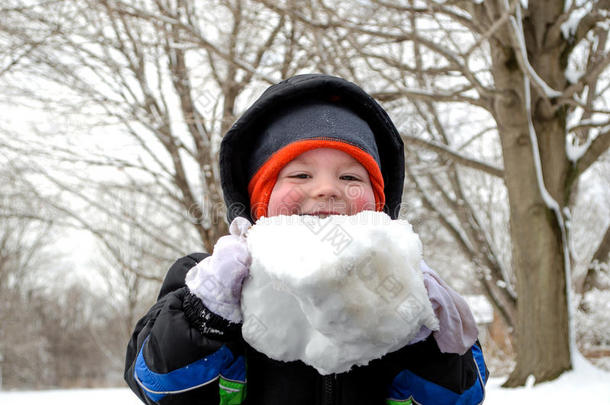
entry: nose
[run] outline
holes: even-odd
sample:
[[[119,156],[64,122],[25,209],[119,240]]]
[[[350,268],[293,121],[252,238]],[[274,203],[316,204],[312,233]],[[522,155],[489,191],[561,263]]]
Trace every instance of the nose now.
[[[320,176],[315,179],[315,181],[313,185],[312,194],[315,198],[324,199],[336,199],[340,197],[341,191],[339,182],[329,176]]]

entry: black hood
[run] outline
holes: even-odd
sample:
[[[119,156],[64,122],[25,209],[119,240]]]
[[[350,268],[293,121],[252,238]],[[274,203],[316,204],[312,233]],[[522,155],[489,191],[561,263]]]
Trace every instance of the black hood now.
[[[261,143],[260,139],[267,127],[281,111],[285,111],[287,107],[318,100],[324,102],[330,101],[348,108],[365,121],[373,132],[385,186],[384,191],[386,202],[384,211],[395,219],[399,213],[404,177],[404,162],[403,143],[394,125],[383,108],[370,96],[355,84],[340,78],[321,74],[308,74],[293,77],[269,87],[249,109],[245,111],[223,138],[220,150],[220,166],[221,184],[227,209],[227,216],[229,223],[237,216],[247,217],[251,222],[248,188],[251,173],[252,154]],[[277,151],[283,145],[278,144]]]

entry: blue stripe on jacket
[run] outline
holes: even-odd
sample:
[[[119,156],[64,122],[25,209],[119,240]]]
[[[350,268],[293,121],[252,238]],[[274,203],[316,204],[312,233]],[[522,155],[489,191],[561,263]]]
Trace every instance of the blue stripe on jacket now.
[[[481,349],[476,343],[472,348],[472,353],[478,369],[480,377],[483,379],[483,384],[486,384],[488,378],[486,366],[485,366],[483,354]]]
[[[234,357],[231,351],[224,344],[215,352],[202,359],[198,360],[183,367],[167,373],[157,373],[150,370],[147,365],[143,355],[143,348],[147,341],[145,341],[141,348],[137,358],[134,370],[134,378],[143,389],[147,396],[156,402],[168,394],[175,394],[191,390],[205,385],[217,379],[222,370],[227,370],[233,377],[243,377],[245,381],[245,363],[242,355],[234,362]]]
[[[483,402],[485,391],[484,387],[487,380],[487,375],[482,353],[481,349],[476,344],[472,348],[473,357],[478,370],[478,375],[474,384],[468,389],[460,394],[457,393],[420,377],[408,370],[404,370],[395,377],[390,388],[389,395],[390,399],[398,401],[413,399],[415,403],[421,404],[450,405],[470,405],[479,404]]]
[[[224,378],[228,380],[245,383],[246,381],[246,364],[244,356],[239,356],[234,362],[228,365],[220,371],[220,375]]]

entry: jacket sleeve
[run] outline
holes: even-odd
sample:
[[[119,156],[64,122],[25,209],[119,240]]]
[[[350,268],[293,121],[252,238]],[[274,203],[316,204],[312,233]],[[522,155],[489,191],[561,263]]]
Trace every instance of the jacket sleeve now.
[[[445,353],[441,352],[436,341],[432,335],[425,340],[415,344],[406,346],[402,349],[388,355],[382,359],[385,374],[390,381],[386,404],[395,405],[407,403],[430,404],[456,404],[471,405],[483,403],[485,395],[485,387],[489,374],[484,361],[482,351],[478,340],[465,354]]]
[[[189,269],[208,255],[192,254],[178,260],[168,271],[157,301],[145,316],[138,321],[127,348],[124,379],[136,395],[146,404],[219,404],[222,397],[226,402],[230,397],[237,402],[245,395],[245,364],[241,334],[241,324],[232,323],[209,311],[197,297],[191,294],[184,284],[185,276]]]

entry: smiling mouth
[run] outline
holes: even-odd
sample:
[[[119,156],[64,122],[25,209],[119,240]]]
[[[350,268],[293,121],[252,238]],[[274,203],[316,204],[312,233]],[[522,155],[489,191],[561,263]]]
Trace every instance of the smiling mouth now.
[[[317,212],[306,213],[300,214],[302,215],[306,215],[317,216],[321,218],[325,218],[331,215],[344,215],[340,213],[332,211],[315,211]]]

